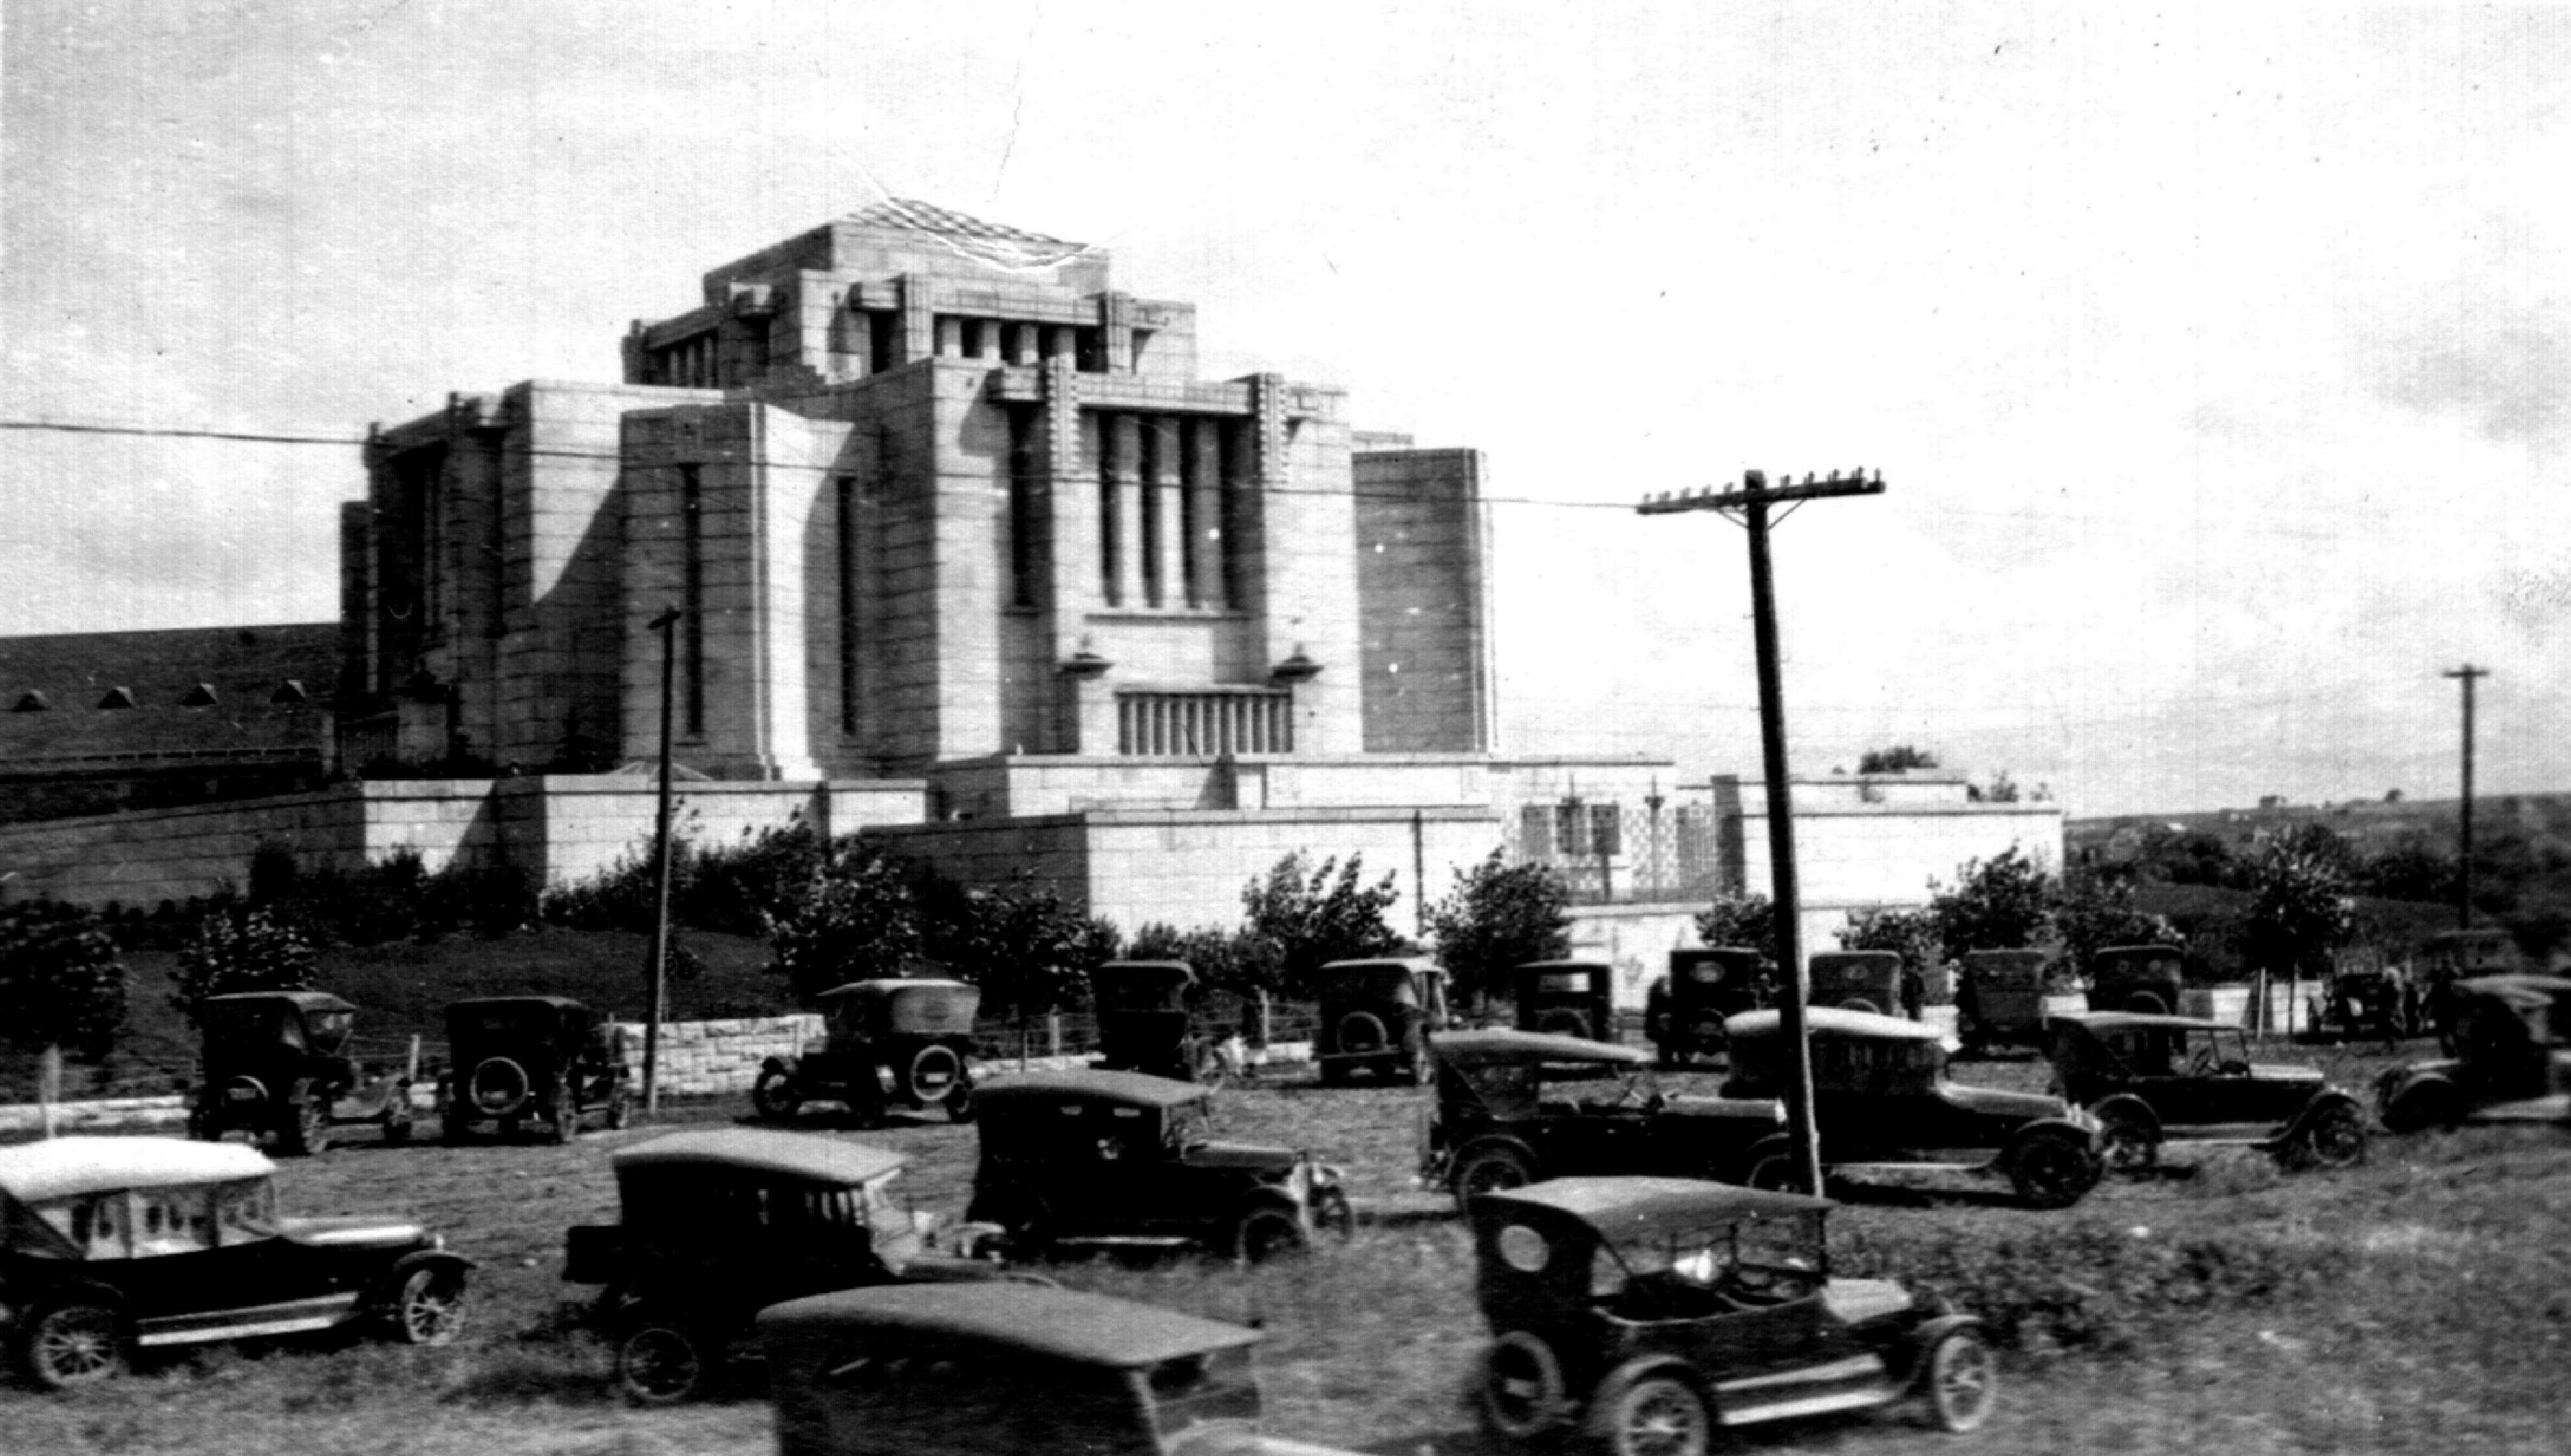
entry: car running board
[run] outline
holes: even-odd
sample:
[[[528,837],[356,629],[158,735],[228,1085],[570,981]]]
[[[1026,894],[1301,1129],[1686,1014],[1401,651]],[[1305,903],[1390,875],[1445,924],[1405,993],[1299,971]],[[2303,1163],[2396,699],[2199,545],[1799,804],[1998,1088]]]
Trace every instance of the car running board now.
[[[1715,1388],[1719,1422],[1727,1427],[1883,1405],[1901,1397],[1901,1388],[1887,1379],[1884,1363],[1873,1354],[1861,1354],[1824,1365],[1721,1382]]]
[[[1997,1163],[1986,1159],[1968,1161],[1923,1160],[1883,1163],[1824,1163],[1824,1175],[1865,1178],[1888,1178],[1904,1174],[1943,1173],[1997,1174],[2001,1171]]]
[[[1088,1235],[1084,1236],[1060,1236],[1052,1240],[1057,1246],[1084,1247],[1182,1248],[1194,1246],[1199,1240],[1181,1235]]]
[[[358,1295],[347,1292],[265,1306],[139,1320],[136,1345],[150,1347],[323,1330],[345,1322],[354,1312]]]
[[[2554,1094],[2534,1099],[2495,1104],[2471,1112],[2464,1119],[2465,1124],[2514,1124],[2571,1122],[2571,1094]]]

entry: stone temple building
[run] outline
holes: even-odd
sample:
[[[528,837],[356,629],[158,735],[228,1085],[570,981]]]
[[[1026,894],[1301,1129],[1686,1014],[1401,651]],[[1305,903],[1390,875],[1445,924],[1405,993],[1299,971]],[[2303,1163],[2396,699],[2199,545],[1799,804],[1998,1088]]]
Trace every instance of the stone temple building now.
[[[1200,379],[1193,305],[1122,292],[1104,251],[898,200],[875,206],[707,272],[699,305],[628,333],[621,386],[529,382],[372,433],[366,498],[343,515],[343,738],[350,761],[480,761],[526,770],[600,767],[657,753],[662,644],[650,621],[672,606],[677,759],[720,780],[925,776],[943,802],[964,809],[958,771],[1005,760],[1482,752],[1492,746],[1485,541],[1477,455],[1352,431],[1341,390],[1267,374]]]

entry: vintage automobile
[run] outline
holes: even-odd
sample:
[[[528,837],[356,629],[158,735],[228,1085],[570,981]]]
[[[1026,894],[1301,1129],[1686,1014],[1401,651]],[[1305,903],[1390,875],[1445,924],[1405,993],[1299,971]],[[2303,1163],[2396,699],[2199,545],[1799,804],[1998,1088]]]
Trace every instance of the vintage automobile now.
[[[2270,1154],[2287,1167],[2342,1168],[2363,1160],[2367,1141],[2365,1119],[2356,1098],[2326,1084],[2317,1068],[2251,1062],[2244,1029],[2208,1020],[2173,1016],[2103,1012],[2052,1018],[2048,1053],[2063,1094],[2097,1119],[2102,1154],[2110,1171],[2138,1172],[2155,1165],[2164,1146],[2248,1146]]]
[[[1528,1442],[1577,1423],[1608,1456],[1703,1456],[1717,1428],[1893,1405],[1916,1397],[1943,1430],[1970,1431],[1985,1421],[1996,1396],[1996,1367],[1976,1318],[1886,1279],[1833,1277],[1828,1259],[1825,1199],[1677,1180],[1602,1178],[1560,1180],[1477,1198],[1471,1207],[1480,1306],[1494,1338],[1481,1358],[1476,1403],[1485,1427],[1505,1439]]]
[[[2097,1184],[2103,1171],[2094,1118],[2056,1097],[1958,1085],[1945,1078],[1945,1049],[1933,1028],[1901,1019],[1815,1007],[1804,1011],[1820,1158],[1825,1175],[1858,1178],[1933,1170],[2006,1177],[2022,1202],[2049,1210],[2075,1204]],[[1780,1096],[1791,1070],[1791,1050],[1778,1012],[1762,1011],[1731,1018],[1733,1069],[1725,1094],[1745,1098]],[[1789,1141],[1780,1136],[1752,1151],[1753,1166],[1746,1180],[1755,1187],[1786,1188],[1794,1179],[1794,1156]]]
[[[606,1017],[577,1000],[558,996],[524,995],[475,998],[449,1003],[442,1012],[448,1035],[449,1066],[437,1082],[437,1106],[444,1140],[451,1145],[467,1141],[478,1124],[495,1123],[503,1137],[514,1137],[526,1121],[541,1123],[552,1142],[568,1143],[590,1118],[609,1129],[625,1128],[629,1114],[629,1069],[623,1035]]]
[[[2303,1039],[2316,1041],[2379,1039],[2390,1044],[2420,1031],[2422,1006],[2417,990],[2398,968],[2383,966],[2351,966],[2334,969],[2323,981],[2308,1007],[2308,1029]]]
[[[1126,1072],[1078,1071],[1013,1075],[983,1089],[979,1122],[979,1160],[967,1218],[997,1228],[994,1250],[1019,1258],[1083,1248],[1172,1249],[1196,1245],[1253,1262],[1308,1245],[1318,1231],[1350,1235],[1354,1223],[1341,1170],[1286,1147],[1212,1141],[1212,1090],[1201,1085]]]
[[[759,1315],[759,1337],[770,1358],[779,1456],[1017,1456],[1035,1452],[1121,1453],[1125,1456],[1342,1456],[1326,1448],[1260,1435],[1262,1395],[1250,1352],[1259,1330],[1102,1294],[1010,1283],[856,1289],[787,1301]]]
[[[1101,964],[1089,974],[1098,1030],[1100,1055],[1094,1064],[1100,1070],[1138,1073],[1181,1081],[1195,1080],[1220,1087],[1230,1070],[1220,1038],[1201,1033],[1195,1024],[1193,1002],[1197,980],[1192,966],[1183,961],[1115,961]]]
[[[2468,1123],[2545,1123],[2571,1126],[2571,978],[2513,974],[2466,979],[2454,985],[2454,1057],[2387,1070],[2376,1083],[2377,1115],[2388,1130],[2401,1134]]]
[[[2517,973],[2521,961],[2512,935],[2494,926],[2436,932],[2423,940],[2414,966],[2421,993],[2422,1020],[2433,1025],[2443,1053],[2452,1057],[2458,1050],[2454,1037],[2454,1023],[2458,1008],[2456,989],[2459,982]]]
[[[1444,970],[1425,957],[1333,961],[1318,968],[1313,977],[1319,1006],[1313,1056],[1324,1086],[1342,1085],[1360,1071],[1384,1080],[1423,1081],[1430,1073],[1427,1042],[1431,1033],[1445,1028],[1450,1022]]]
[[[1516,1025],[1519,1030],[1613,1043],[1619,1039],[1612,1004],[1612,967],[1602,962],[1555,960],[1519,965],[1512,974],[1516,1000]]]
[[[806,1102],[841,1101],[861,1126],[879,1126],[893,1101],[914,1109],[940,1104],[952,1122],[972,1117],[974,1084],[970,1061],[980,990],[960,981],[920,978],[859,981],[835,987],[817,998],[825,1032],[797,1057],[771,1057],[763,1065],[752,1088],[753,1107],[762,1120],[791,1123]]]
[[[1956,995],[1958,1030],[1964,1056],[1980,1056],[2004,1045],[2040,1049],[2045,1045],[2044,1021],[2050,957],[2040,950],[1977,950],[1965,953]]]
[[[1900,954],[1889,951],[1840,951],[1813,953],[1807,959],[1808,1005],[1885,1015],[1903,1014],[1901,991],[1902,965]]]
[[[1742,1181],[1753,1167],[1752,1152],[1784,1126],[1783,1108],[1772,1096],[1744,1099],[1664,1095],[1652,1074],[1650,1056],[1636,1048],[1508,1029],[1443,1034],[1431,1045],[1437,1073],[1422,1135],[1419,1175],[1424,1186],[1447,1188],[1461,1208],[1479,1194],[1576,1174],[1625,1174]]]
[[[2100,948],[2091,955],[2087,1006],[2093,1012],[2117,1011],[2156,1015],[2177,1013],[2181,1006],[2183,950],[2163,945],[2129,945]]]
[[[1758,950],[1745,947],[1686,948],[1670,952],[1668,975],[1654,982],[1647,995],[1646,1036],[1657,1047],[1663,1067],[1684,1067],[1700,1055],[1718,1054],[1725,1048],[1724,1018],[1766,1004],[1768,996],[1767,978],[1774,968]]]
[[[317,1154],[328,1148],[334,1127],[374,1125],[388,1143],[408,1140],[413,1122],[409,1068],[369,1068],[350,1055],[356,1007],[318,990],[233,993],[206,998],[197,1008],[202,1034],[200,1072],[187,1120],[190,1137],[212,1142],[237,1129],[272,1142],[277,1151],[289,1155]]]
[[[470,1260],[446,1250],[442,1239],[408,1219],[364,1216],[290,1217],[277,1213],[271,1162],[249,1146],[142,1137],[68,1137],[0,1150],[0,1327],[29,1377],[48,1389],[83,1385],[121,1373],[138,1350],[373,1324],[409,1344],[446,1344],[460,1329]]]
[[[995,1263],[942,1253],[931,1246],[934,1217],[913,1213],[893,1187],[907,1161],[897,1153],[821,1135],[753,1128],[723,1128],[673,1133],[618,1150],[610,1157],[620,1197],[620,1222],[569,1228],[564,1280],[606,1286],[595,1308],[596,1323],[616,1347],[616,1380],[631,1400],[649,1405],[682,1400],[705,1388],[739,1348],[758,1310],[773,1302],[828,1290],[890,1282],[1007,1278]]]

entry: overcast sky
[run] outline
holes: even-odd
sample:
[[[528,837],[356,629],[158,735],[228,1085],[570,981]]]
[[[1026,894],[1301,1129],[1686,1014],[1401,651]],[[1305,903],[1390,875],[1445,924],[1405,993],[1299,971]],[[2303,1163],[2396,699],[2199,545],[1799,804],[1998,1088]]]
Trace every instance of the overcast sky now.
[[[1209,375],[1267,369],[1347,386],[1356,423],[1486,452],[1497,509],[1501,725],[1510,750],[1666,752],[1691,770],[1758,770],[1743,533],[1713,515],[1641,518],[1624,508],[1647,493],[1791,472],[1881,469],[1886,495],[1804,508],[1776,537],[1797,769],[1821,772],[1891,741],[1934,748],[1952,768],[2045,783],[2077,814],[2455,791],[2457,664],[2480,663],[2480,783],[2489,792],[2571,789],[2571,12],[2447,6],[2241,17],[2231,7],[1443,5],[219,3],[10,1],[5,17],[5,265],[0,267],[0,418],[355,439],[365,428],[524,378],[614,379],[627,321],[684,311],[705,269],[892,194],[1107,247],[1130,291],[1196,300]],[[335,616],[335,504],[363,487],[354,447],[0,433],[0,634],[325,620]]]

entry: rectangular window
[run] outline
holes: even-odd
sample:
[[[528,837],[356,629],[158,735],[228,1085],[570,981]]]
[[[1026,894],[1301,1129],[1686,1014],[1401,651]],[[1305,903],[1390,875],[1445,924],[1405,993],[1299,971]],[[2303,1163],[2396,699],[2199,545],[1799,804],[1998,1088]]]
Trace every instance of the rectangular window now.
[[[901,337],[898,312],[890,310],[871,310],[865,313],[870,372],[881,372],[895,366]]]
[[[835,478],[835,543],[838,698],[841,732],[854,734],[857,725],[856,656],[857,639],[856,605],[856,511],[859,484],[854,476],[842,475]]]
[[[1590,806],[1591,823],[1590,832],[1591,852],[1596,855],[1614,856],[1622,853],[1621,836],[1622,818],[1621,807],[1614,803],[1597,803]]]
[[[1120,537],[1119,473],[1130,463],[1118,460],[1116,416],[1102,412],[1092,415],[1097,431],[1097,453],[1100,512],[1099,527],[1102,596],[1109,606],[1121,605],[1121,559],[1123,544]]]
[[[1248,422],[1227,417],[1219,423],[1220,472],[1217,528],[1219,532],[1219,567],[1224,601],[1237,611],[1245,605],[1242,552],[1246,522],[1245,495],[1251,475],[1251,463],[1244,458],[1248,449]]]
[[[1204,518],[1202,495],[1203,488],[1200,434],[1206,423],[1194,419],[1182,422],[1176,432],[1175,442],[1179,452],[1180,506],[1179,534],[1183,600],[1190,609],[1205,605],[1205,585],[1201,573],[1199,544],[1209,524]]]
[[[1041,486],[1037,476],[1036,446],[1039,418],[1036,406],[1013,406],[1008,417],[1010,432],[1008,518],[1011,605],[1027,610],[1038,606],[1042,555],[1040,545],[1043,522],[1038,503]]]
[[[1166,444],[1163,435],[1163,421],[1148,416],[1142,419],[1138,434],[1140,453],[1136,471],[1140,501],[1140,540],[1136,545],[1142,569],[1145,604],[1156,607],[1163,605],[1167,597],[1163,566],[1166,523],[1161,482]]]
[[[1521,854],[1531,860],[1548,860],[1555,855],[1554,821],[1550,805],[1528,804],[1520,808]]]
[[[705,589],[702,467],[696,464],[681,465],[684,564],[681,663],[685,732],[694,737],[705,733]]]

